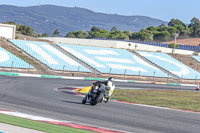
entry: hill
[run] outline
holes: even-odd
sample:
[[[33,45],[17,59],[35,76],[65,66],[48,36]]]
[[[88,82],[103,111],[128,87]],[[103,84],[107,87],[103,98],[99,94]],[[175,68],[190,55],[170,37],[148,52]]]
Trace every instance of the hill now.
[[[82,8],[76,7],[66,7],[51,5],[32,6],[28,7],[21,7],[6,5],[0,5],[0,22],[12,21],[17,23],[20,24],[29,26],[33,28],[34,29],[36,33],[48,33],[50,36],[57,28],[60,30],[60,34],[63,36],[72,31],[78,31],[80,30],[85,31],[90,30],[92,26],[94,26],[108,30],[110,30],[113,26],[117,27],[117,29],[124,31],[124,30],[128,30],[133,32],[138,31],[143,28],[146,28],[150,26],[157,26],[163,23],[167,25],[167,22],[161,20],[148,17],[144,16],[125,16],[114,14],[107,14],[94,12],[90,10]]]

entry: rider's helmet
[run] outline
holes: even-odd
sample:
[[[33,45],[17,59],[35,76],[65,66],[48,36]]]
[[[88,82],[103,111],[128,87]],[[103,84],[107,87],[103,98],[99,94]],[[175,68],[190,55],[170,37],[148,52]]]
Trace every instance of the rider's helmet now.
[[[113,77],[109,77],[108,80],[109,81],[113,82],[114,80],[114,78]]]

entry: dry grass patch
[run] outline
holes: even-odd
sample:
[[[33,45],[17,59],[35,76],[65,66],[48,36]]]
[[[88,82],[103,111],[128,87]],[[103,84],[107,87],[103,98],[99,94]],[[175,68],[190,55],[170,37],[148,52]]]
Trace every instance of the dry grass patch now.
[[[166,90],[128,90],[116,89],[111,97],[122,101],[125,101],[133,103],[144,104],[156,106],[172,108],[176,109],[180,109],[187,110],[196,111],[200,112],[200,92],[190,91],[184,91]]]

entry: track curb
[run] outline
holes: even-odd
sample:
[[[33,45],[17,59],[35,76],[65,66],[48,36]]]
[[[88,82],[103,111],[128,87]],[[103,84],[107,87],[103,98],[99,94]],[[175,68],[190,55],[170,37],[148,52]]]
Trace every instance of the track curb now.
[[[57,120],[50,118],[43,117],[37,116],[32,115],[23,113],[10,111],[8,110],[0,109],[0,114],[2,114],[15,117],[31,120],[40,122],[63,126],[72,128],[84,130],[95,132],[104,133],[128,133],[125,131],[121,131],[113,129],[103,128],[95,126],[83,124],[82,123],[78,123],[69,121],[65,121]]]
[[[77,77],[63,76],[47,75],[32,74],[20,73],[4,72],[0,72],[0,75],[7,76],[12,76],[27,77],[31,77],[46,78],[62,79],[68,79],[83,80],[105,80],[107,79],[101,78],[97,78],[81,77]],[[191,86],[195,87],[198,85],[192,84],[187,84],[171,83],[160,82],[146,81],[141,81],[127,80],[115,79],[116,82],[120,82],[135,83],[140,83],[155,84],[167,85],[182,86]]]

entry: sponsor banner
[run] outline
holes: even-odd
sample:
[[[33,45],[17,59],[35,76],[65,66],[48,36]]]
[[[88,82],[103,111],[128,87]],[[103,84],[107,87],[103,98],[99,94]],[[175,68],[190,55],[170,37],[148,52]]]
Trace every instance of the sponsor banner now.
[[[127,81],[129,83],[136,83],[136,81],[129,81],[131,80]]]
[[[84,77],[84,80],[105,80],[107,79],[99,78],[92,78]]]
[[[182,84],[174,83],[166,83],[166,85],[173,85],[180,86]]]
[[[63,78],[60,76],[48,75],[42,75],[39,77],[46,78]]]
[[[1,75],[14,76],[19,76],[19,74],[17,73],[4,72],[0,72],[0,76]]]

